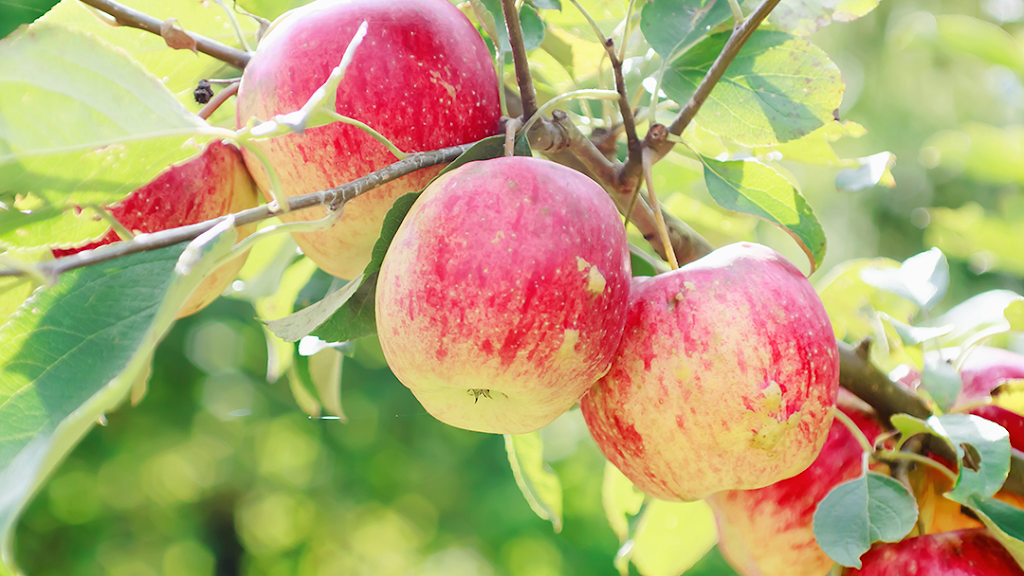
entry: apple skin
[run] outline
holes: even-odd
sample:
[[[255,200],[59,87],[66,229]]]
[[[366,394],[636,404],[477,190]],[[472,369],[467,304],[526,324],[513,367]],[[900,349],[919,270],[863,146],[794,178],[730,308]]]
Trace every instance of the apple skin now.
[[[813,530],[813,516],[818,505],[835,486],[861,475],[864,450],[845,425],[835,419],[832,424],[826,441],[819,455],[807,469],[796,476],[756,490],[728,490],[711,495],[707,500],[715,512],[720,534],[719,549],[730,564],[741,576],[820,576],[829,572],[833,562],[818,545]],[[848,392],[840,390],[838,408],[853,420],[869,440],[877,437],[885,431],[869,407],[862,405]]]
[[[861,557],[862,569],[849,568],[843,571],[844,576],[1023,576],[1024,572],[1002,546],[984,530],[974,529],[924,535],[893,543],[877,544]]]
[[[257,206],[258,201],[256,187],[237,148],[230,144],[213,142],[197,156],[163,171],[149,183],[133,192],[109,208],[111,215],[126,228],[136,234],[157,232],[162,230],[201,222]],[[210,274],[195,290],[178,313],[178,318],[186,317],[206,307],[222,293],[237,276],[246,259],[246,253],[221,266]],[[55,257],[65,256],[119,241],[119,236],[111,230],[99,240],[79,247],[52,250]],[[240,240],[255,231],[256,223],[236,228]]]
[[[391,369],[435,418],[452,426],[481,432],[520,434],[541,429],[567,410],[607,371],[622,333],[630,279],[629,255],[623,224],[611,199],[600,186],[581,173],[545,160],[521,156],[469,163],[442,176],[424,191],[402,223],[383,261],[376,292],[376,320],[381,347]]]
[[[811,464],[827,438],[838,388],[839,359],[836,341],[826,311],[810,283],[788,260],[765,246],[740,242],[719,249],[701,259],[669,273],[633,280],[624,334],[611,369],[582,400],[581,408],[590,432],[606,457],[643,491],[659,499],[693,501],[722,490],[760,488],[798,474]]]
[[[496,133],[500,113],[497,78],[491,56],[478,32],[460,11],[446,0],[319,0],[283,16],[263,40],[243,74],[239,90],[236,122],[242,128],[253,116],[265,121],[277,114],[298,110],[338,65],[359,24],[368,21],[368,31],[337,90],[336,112],[365,122],[406,152],[432,150],[472,142]],[[398,161],[384,146],[356,127],[336,123],[307,130],[302,136],[291,134],[255,142],[278,172],[287,197],[336,187]],[[358,275],[369,261],[373,245],[379,235],[384,216],[398,196],[423,189],[442,167],[437,166],[416,171],[347,202],[341,219],[328,230],[294,234],[298,246],[324,271],[344,279]],[[244,152],[246,161],[265,196],[270,186],[264,170],[252,153]],[[327,212],[311,209],[283,215],[285,221],[315,220],[324,217]]]

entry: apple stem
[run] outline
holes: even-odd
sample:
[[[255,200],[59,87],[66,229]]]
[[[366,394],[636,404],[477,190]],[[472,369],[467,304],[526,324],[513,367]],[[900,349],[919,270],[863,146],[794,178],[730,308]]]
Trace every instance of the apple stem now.
[[[845,426],[861,446],[865,452],[869,455],[873,453],[875,449],[873,444],[851,418],[836,406],[833,410],[834,418]]]
[[[93,205],[88,206],[93,209],[100,217],[108,223],[121,240],[131,240],[135,235],[129,230],[111,214],[108,210],[101,206]]]
[[[117,24],[135,28],[159,35],[163,22],[153,17],[128,7],[112,0],[79,0],[84,4],[111,16]],[[184,32],[195,40],[195,47],[198,51],[230,65],[240,70],[244,69],[251,57],[249,53],[220,43],[201,35],[189,32]]]
[[[652,164],[653,151],[650,147],[643,150],[643,171],[649,198],[650,198],[651,208],[654,213],[658,230],[670,268],[673,270],[679,269],[679,265],[675,255],[665,222],[661,207],[658,201],[653,183],[652,172],[651,168]]]
[[[200,118],[207,119],[229,98],[237,93],[239,88],[240,83],[237,78],[236,80],[218,93],[205,104],[201,110],[197,114]]]
[[[502,0],[502,6],[508,31],[509,42],[512,48],[513,60],[523,108],[523,117],[527,119],[533,117],[537,110],[537,102],[522,34],[521,24],[514,0]]]
[[[744,18],[741,8],[737,0],[729,0],[729,4],[733,14],[734,22],[734,28],[743,24]]]
[[[505,157],[510,157],[514,155],[515,136],[518,129],[522,126],[522,122],[517,118],[512,118],[506,123],[505,130],[504,153]]]

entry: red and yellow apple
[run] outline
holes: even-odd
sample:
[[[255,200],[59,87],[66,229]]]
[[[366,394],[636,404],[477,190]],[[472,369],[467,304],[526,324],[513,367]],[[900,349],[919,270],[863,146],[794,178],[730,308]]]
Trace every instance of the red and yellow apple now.
[[[238,94],[237,123],[241,128],[252,118],[263,120],[298,110],[329,77],[362,22],[368,22],[368,31],[337,90],[336,112],[368,124],[405,152],[425,151],[472,142],[497,132],[499,115],[498,83],[492,60],[480,35],[464,15],[447,0],[319,0],[283,16],[262,41],[243,74]],[[286,197],[336,187],[398,160],[385,147],[355,126],[336,123],[256,142],[280,176]],[[328,230],[295,234],[296,242],[320,268],[338,277],[353,278],[368,264],[372,247],[379,235],[384,215],[399,195],[423,189],[441,167],[422,169],[346,202],[341,219]],[[268,192],[268,178],[255,156],[246,152],[244,157],[262,191]],[[283,216],[286,221],[313,220],[325,216],[322,210],[305,210]]]
[[[452,426],[484,432],[518,434],[534,431],[550,423],[570,407],[608,370],[622,333],[630,279],[629,259],[624,227],[612,201],[600,186],[577,171],[547,161],[524,156],[469,163],[440,177],[418,199],[397,232],[381,267],[376,294],[376,323],[383,353],[395,375],[410,389],[429,413]]]
[[[906,539],[900,542],[876,544],[861,557],[862,569],[849,568],[843,572],[843,576],[1024,576],[1024,572],[1005,548],[984,530],[974,529],[923,535]]]
[[[720,533],[719,550],[736,571],[743,576],[820,576],[828,573],[834,561],[818,546],[813,529],[813,516],[818,505],[835,486],[858,477],[862,472],[864,450],[845,425],[836,420],[832,423],[828,437],[819,455],[807,469],[796,476],[756,490],[728,490],[711,495],[707,500],[714,510]],[[840,390],[838,408],[851,418],[870,440],[878,437],[884,430],[869,408],[847,392]]]
[[[837,346],[826,311],[810,283],[791,262],[765,246],[740,242],[720,249],[701,259],[669,273],[633,280],[624,334],[611,369],[582,400],[581,408],[590,431],[605,456],[641,490],[660,499],[693,501],[723,490],[760,488],[803,472],[816,457],[828,434],[838,387],[839,361]]]
[[[214,141],[198,156],[163,171],[153,180],[110,207],[110,214],[129,231],[137,234],[148,233],[201,222],[257,206],[256,188],[237,148],[229,144]],[[204,308],[220,295],[235,278],[245,262],[245,256],[241,255],[212,272],[196,289],[178,313],[179,318],[190,315]],[[119,236],[111,230],[98,241],[72,248],[52,250],[56,258],[119,241]],[[239,240],[255,231],[256,224],[238,227]]]

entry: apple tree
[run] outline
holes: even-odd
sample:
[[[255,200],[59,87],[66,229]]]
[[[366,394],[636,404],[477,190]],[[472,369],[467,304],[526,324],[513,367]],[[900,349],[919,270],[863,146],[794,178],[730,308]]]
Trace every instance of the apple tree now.
[[[893,11],[872,0],[836,2],[785,0],[339,0],[161,1],[62,0],[0,41],[0,569],[18,573],[271,573],[724,574],[1024,574],[1024,354],[1024,275],[1019,127],[1024,50],[1010,33],[1019,2],[986,2],[986,17]],[[862,67],[875,45],[855,35],[885,23],[885,58]],[[962,103],[978,111],[957,125],[948,120]],[[875,227],[857,221],[874,210]]]

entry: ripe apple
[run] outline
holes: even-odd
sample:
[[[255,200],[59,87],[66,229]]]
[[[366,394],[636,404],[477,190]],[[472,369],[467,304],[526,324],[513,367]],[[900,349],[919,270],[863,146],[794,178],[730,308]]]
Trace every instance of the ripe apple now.
[[[434,417],[452,426],[484,432],[515,434],[528,433],[547,425],[573,405],[607,371],[622,333],[631,269],[624,228],[613,202],[599,185],[577,171],[543,160],[526,157],[509,157],[467,164],[442,176],[423,192],[399,229],[383,261],[376,293],[376,320],[381,347],[391,369]]]
[[[232,145],[213,141],[201,154],[179,165],[173,165],[162,172],[153,180],[110,207],[110,214],[128,230],[134,233],[151,233],[166,229],[200,222],[257,206],[256,187],[237,148]],[[178,314],[180,319],[204,308],[220,295],[235,278],[245,262],[245,255],[241,255],[211,273],[192,294]],[[119,241],[119,236],[111,230],[98,241],[79,247],[52,250],[56,258]],[[252,233],[257,226],[253,224],[237,228],[240,240]]]
[[[236,124],[243,126],[253,117],[263,120],[299,109],[337,66],[361,22],[368,21],[368,31],[337,90],[336,112],[365,122],[406,152],[433,150],[479,140],[496,132],[500,113],[497,80],[493,62],[480,35],[464,15],[447,0],[319,0],[283,16],[263,40],[243,74],[238,95]],[[356,127],[338,123],[256,142],[280,175],[286,197],[335,187],[397,161],[385,147]],[[369,263],[371,248],[379,235],[384,215],[399,195],[423,189],[441,168],[432,166],[389,183],[346,203],[341,219],[329,230],[295,234],[295,241],[320,268],[338,277],[353,278]],[[267,193],[269,180],[256,158],[246,151],[245,158],[260,188]],[[306,210],[283,216],[288,221],[319,219],[325,212]]]
[[[923,535],[911,538],[895,543],[886,543],[875,545],[861,557],[862,569],[845,569],[843,576],[1024,576],[1024,572],[1009,553],[984,530],[973,529]]]
[[[832,424],[826,441],[819,455],[807,469],[796,476],[759,489],[723,491],[709,496],[707,501],[714,509],[719,528],[719,550],[736,571],[743,576],[820,576],[829,572],[833,562],[818,545],[813,531],[813,515],[818,505],[834,487],[861,475],[864,450],[845,425],[836,420]],[[871,409],[844,390],[840,390],[838,408],[851,418],[870,440],[885,432]]]
[[[788,260],[765,246],[740,242],[719,249],[701,259],[669,273],[633,280],[624,334],[611,369],[583,399],[580,406],[591,433],[606,457],[641,490],[660,499],[693,501],[722,490],[759,488],[799,474],[811,464],[827,438],[838,387],[839,359],[836,341],[826,311],[810,283]]]

